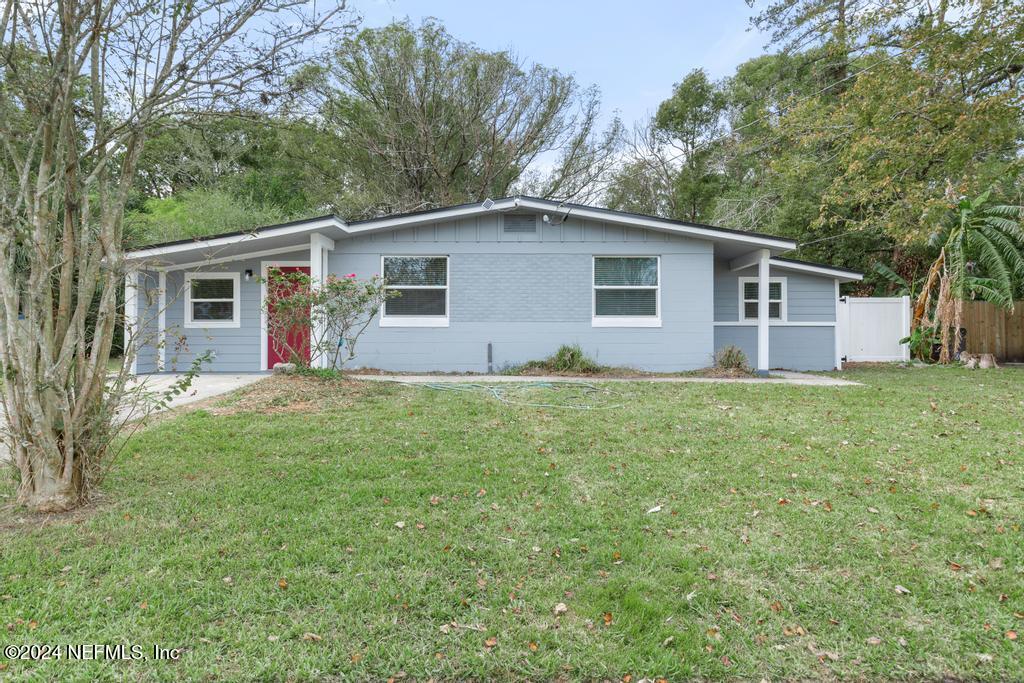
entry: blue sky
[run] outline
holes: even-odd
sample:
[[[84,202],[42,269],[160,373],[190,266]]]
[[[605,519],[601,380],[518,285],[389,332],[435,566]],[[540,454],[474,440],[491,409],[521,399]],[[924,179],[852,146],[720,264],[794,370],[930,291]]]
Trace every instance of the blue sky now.
[[[618,111],[626,125],[648,118],[671,92],[672,86],[691,70],[702,66],[714,79],[732,74],[736,65],[763,52],[765,37],[748,28],[752,10],[741,0],[676,1],[666,0],[633,0],[629,2],[566,0],[499,2],[484,0],[350,0],[349,5],[364,18],[364,26],[377,26],[408,17],[418,24],[423,17],[438,17],[454,36],[489,50],[510,49],[523,58],[573,74],[582,85],[597,84],[601,89],[604,114]]]

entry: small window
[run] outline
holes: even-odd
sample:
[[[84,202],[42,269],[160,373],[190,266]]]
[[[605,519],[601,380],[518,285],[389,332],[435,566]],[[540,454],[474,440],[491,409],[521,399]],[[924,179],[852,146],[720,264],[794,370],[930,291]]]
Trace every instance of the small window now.
[[[386,289],[399,293],[385,302],[380,325],[385,326],[448,326],[448,256],[384,256],[382,267]]]
[[[503,219],[503,232],[506,234],[535,234],[537,231],[537,222],[535,214],[504,214]]]
[[[240,327],[239,310],[239,286],[240,278],[238,273],[185,273],[185,299],[186,315],[185,326],[202,328],[211,327]]]
[[[741,303],[740,304],[741,320],[758,320],[758,293],[759,287],[757,278],[739,278]],[[786,278],[769,278],[769,320],[785,320],[785,308]]]
[[[594,295],[593,326],[660,326],[660,257],[593,257],[593,287]]]

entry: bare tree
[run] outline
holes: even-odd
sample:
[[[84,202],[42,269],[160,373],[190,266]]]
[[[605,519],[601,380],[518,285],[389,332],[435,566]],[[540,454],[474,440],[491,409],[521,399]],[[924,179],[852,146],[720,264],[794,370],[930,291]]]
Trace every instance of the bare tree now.
[[[113,426],[124,378],[108,383],[107,366],[115,330],[122,322],[117,296],[127,276],[122,241],[124,210],[146,136],[189,112],[265,104],[278,94],[296,65],[309,58],[308,38],[342,28],[343,1],[315,12],[305,0],[4,0],[0,14],[0,327],[0,352],[9,446],[19,472],[18,501],[40,511],[64,511],[84,501],[117,427]],[[129,344],[125,354],[127,365],[134,351]]]
[[[595,88],[581,89],[573,77],[539,65],[526,63],[506,52],[487,52],[454,38],[436,21],[426,21],[417,28],[406,22],[364,31],[340,43],[328,65],[312,67],[305,75],[307,105],[342,142],[341,183],[335,173],[333,183],[346,189],[336,203],[340,213],[353,218],[428,208],[528,191],[557,199],[583,199],[613,164],[622,126],[616,118],[605,131],[599,132],[599,93]]]

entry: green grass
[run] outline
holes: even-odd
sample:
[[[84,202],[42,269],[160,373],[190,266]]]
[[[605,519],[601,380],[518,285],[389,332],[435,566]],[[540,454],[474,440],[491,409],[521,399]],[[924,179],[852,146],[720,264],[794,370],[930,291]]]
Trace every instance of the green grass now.
[[[0,678],[309,680],[327,677],[378,680],[404,671],[410,679],[671,678],[907,678],[1020,679],[1024,644],[1005,635],[1024,628],[1024,373],[1018,370],[878,369],[845,373],[866,386],[838,388],[705,384],[615,384],[608,394],[537,388],[509,389],[512,400],[537,403],[584,402],[600,407],[587,412],[506,404],[481,393],[296,379],[316,387],[242,399],[232,408],[193,412],[162,422],[131,441],[98,503],[86,515],[41,525],[12,522],[0,531],[0,639],[5,643],[122,643],[186,648],[180,662],[1,662]],[[245,412],[265,402],[273,414]],[[552,610],[560,601],[569,611],[556,619]]]

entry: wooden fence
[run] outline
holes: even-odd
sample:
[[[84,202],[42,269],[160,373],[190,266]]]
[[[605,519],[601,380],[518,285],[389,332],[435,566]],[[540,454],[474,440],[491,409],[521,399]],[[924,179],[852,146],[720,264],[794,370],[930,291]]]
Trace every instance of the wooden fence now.
[[[967,351],[974,353],[993,353],[998,360],[1010,361],[1024,361],[1024,301],[1017,301],[1013,314],[990,303],[981,301],[964,302],[963,319],[963,326],[967,331]]]

